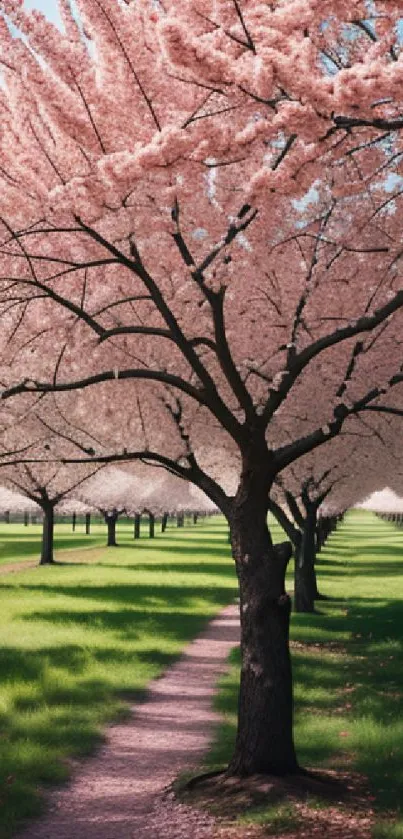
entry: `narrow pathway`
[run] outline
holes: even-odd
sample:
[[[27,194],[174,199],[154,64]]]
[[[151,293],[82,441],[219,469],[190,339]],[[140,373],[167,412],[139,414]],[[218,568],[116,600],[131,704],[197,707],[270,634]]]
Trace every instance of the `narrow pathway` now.
[[[0,565],[0,575],[19,572],[25,570],[31,569],[35,567],[39,567],[39,559],[30,561],[28,560],[19,562],[9,563]]]
[[[97,551],[94,555],[84,559],[81,555],[77,558],[71,554],[77,554],[77,550],[73,548],[62,551],[57,551],[57,558],[54,566],[41,566],[39,560],[40,551],[35,559],[9,563],[0,564],[0,575],[14,573],[35,568],[36,569],[64,566],[65,565],[80,565],[96,563],[102,558],[106,550],[106,545],[100,548],[97,546],[81,549],[88,552]]]
[[[214,724],[218,718],[211,706],[217,680],[226,669],[226,660],[230,650],[237,644],[239,636],[238,607],[230,606],[224,609],[186,649],[180,660],[161,677],[152,683],[146,701],[133,706],[130,720],[109,728],[106,741],[95,757],[83,763],[77,776],[66,786],[53,792],[50,797],[47,815],[19,834],[18,839],[183,839],[210,839],[213,821],[211,817],[178,803],[163,792],[179,773],[196,768],[209,744]]]

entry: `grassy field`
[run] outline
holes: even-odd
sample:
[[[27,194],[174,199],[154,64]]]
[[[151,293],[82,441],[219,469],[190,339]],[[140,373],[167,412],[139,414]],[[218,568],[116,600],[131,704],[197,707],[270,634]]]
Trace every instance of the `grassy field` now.
[[[321,615],[292,615],[292,638],[296,712],[296,740],[299,759],[303,766],[361,773],[368,778],[368,808],[374,807],[376,814],[375,838],[380,839],[403,839],[403,659],[403,531],[365,512],[355,511],[349,513],[337,532],[333,534],[319,558],[318,575],[321,590],[335,599],[325,604],[319,603]],[[234,652],[232,672],[223,682],[217,705],[225,717],[210,757],[210,766],[226,763],[231,751],[235,734],[238,679],[238,656]],[[278,812],[262,807],[255,816],[260,823],[269,825]]]
[[[0,566],[15,562],[32,561],[40,557],[40,544],[42,528],[41,524],[32,524],[26,525],[14,523],[8,524],[0,522]],[[57,522],[55,529],[55,549],[57,557],[61,559],[60,554],[65,551],[90,549],[106,545],[107,531],[105,523],[101,521],[99,517],[92,517],[90,534],[85,534],[85,526],[82,516],[77,523],[75,532],[72,531],[71,521]],[[118,520],[117,530],[118,538],[122,539],[125,543],[133,541],[133,523],[126,519]],[[146,536],[148,525],[145,519],[142,526],[142,535]]]
[[[27,525],[15,523],[0,523],[0,572],[2,565],[39,560],[42,524],[31,524]],[[90,534],[85,534],[85,526],[83,517],[77,518],[76,532],[72,531],[71,520],[57,522],[55,528],[55,556],[57,561],[63,562],[65,551],[82,551],[106,546],[107,528],[101,518],[92,516]],[[141,537],[139,541],[133,538],[133,521],[123,517],[118,519],[116,531],[118,542],[126,546],[154,545],[148,538],[148,517],[143,515],[141,525]],[[173,540],[175,533],[181,539],[181,528],[176,527],[175,519],[170,519],[168,528],[165,534],[160,533],[161,524],[158,520],[155,525],[156,539],[161,538],[168,546],[168,540]],[[220,539],[226,541],[227,528],[222,517],[209,519],[214,522],[220,533]],[[271,520],[274,539],[278,540],[285,537],[275,521]],[[203,519],[199,519],[195,528],[199,531],[203,526]],[[188,523],[187,530],[193,533],[193,526]],[[87,561],[92,559],[90,554],[85,557]],[[75,555],[71,555],[69,559],[74,561]],[[99,554],[94,553],[94,559]]]
[[[0,574],[0,839],[11,835],[18,818],[36,815],[40,809],[40,789],[68,775],[68,757],[88,754],[99,741],[103,725],[124,712],[128,700],[140,698],[148,682],[170,664],[186,643],[198,633],[209,617],[234,598],[236,583],[223,520],[210,519],[182,529],[172,527],[152,541],[145,537],[133,542],[132,527],[121,526],[118,533],[121,547],[109,549],[99,547],[105,540],[105,528],[89,537],[68,533],[66,524],[57,527],[57,555],[62,561],[60,565]],[[1,525],[2,562],[36,558],[39,553],[39,529]],[[84,539],[86,547],[92,539],[91,549],[82,549]]]

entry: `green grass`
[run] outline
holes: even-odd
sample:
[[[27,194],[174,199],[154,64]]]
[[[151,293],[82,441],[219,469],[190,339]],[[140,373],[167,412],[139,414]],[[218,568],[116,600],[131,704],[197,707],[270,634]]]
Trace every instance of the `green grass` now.
[[[82,550],[82,534],[66,535],[66,525],[59,527],[59,546],[78,545],[74,552],[60,554],[63,564],[42,568],[38,567],[0,576],[0,838],[10,837],[19,820],[37,814],[41,805],[40,791],[45,785],[65,778],[68,773],[68,757],[89,754],[99,740],[105,723],[125,712],[128,700],[141,698],[147,684],[177,657],[184,645],[199,632],[206,621],[236,595],[236,582],[223,520],[211,519],[179,530],[173,527],[152,541],[145,537],[134,542],[131,527],[121,527],[119,537],[122,547],[109,549]],[[21,537],[21,529],[3,524],[1,537],[7,527],[8,561],[37,556],[39,543],[31,526],[25,542]],[[93,538],[105,540],[104,530]]]
[[[376,839],[403,839],[403,674],[402,661],[403,639],[403,531],[364,512],[354,511],[348,514],[342,526],[333,534],[319,557],[318,574],[320,589],[335,599],[319,606],[322,613],[314,615],[293,615],[291,631],[295,685],[295,732],[298,755],[302,765],[319,768],[336,768],[364,774],[368,779],[370,794],[368,805],[375,807],[377,815]],[[210,756],[210,765],[224,764],[230,756],[235,736],[239,666],[239,655],[235,650],[232,655],[233,666],[228,676],[223,679],[217,704],[224,717]]]
[[[25,560],[32,561],[40,557],[41,534],[42,528],[41,523],[25,525],[14,523],[9,524],[1,522],[0,527],[0,565],[21,562]],[[106,546],[107,532],[106,525],[99,516],[92,516],[90,534],[85,533],[84,517],[77,517],[76,531],[72,532],[71,519],[57,520],[55,527],[55,546],[56,558],[63,559],[59,555],[65,551],[91,549]],[[133,522],[123,517],[118,520],[117,527],[117,541],[123,540],[124,543],[133,542]],[[147,517],[143,517],[141,531],[141,539],[148,537],[148,522]],[[173,521],[169,526],[169,532],[175,532],[176,528]],[[156,523],[156,530],[157,537],[160,525]]]
[[[39,560],[40,555],[42,527],[39,523],[26,525],[14,523],[9,524],[0,522],[0,570],[2,565]],[[106,525],[99,516],[92,516],[90,534],[85,534],[84,518],[77,516],[76,531],[72,532],[71,519],[57,520],[55,527],[54,547],[56,560],[60,562],[64,560],[64,552],[97,548],[106,546],[107,534]],[[133,520],[122,517],[118,519],[116,531],[118,544],[138,546],[143,544],[152,545],[148,537],[148,519],[146,515],[142,517],[140,540],[133,540]],[[163,539],[167,550],[175,550],[172,540],[176,534],[180,539],[180,545],[185,546],[182,528],[178,529],[174,519],[170,519],[167,530],[161,535],[159,520],[155,525],[155,537]],[[271,519],[274,540],[279,541],[285,538],[277,523]],[[221,537],[225,543],[228,530],[220,516],[218,519],[210,519],[209,522],[219,522]],[[199,519],[195,529],[203,527],[203,519]],[[192,532],[193,526],[188,523],[187,532]],[[192,539],[193,550],[198,550]],[[85,559],[92,560],[91,553]],[[94,556],[96,559],[98,555],[94,550]],[[204,551],[204,545],[199,550]]]

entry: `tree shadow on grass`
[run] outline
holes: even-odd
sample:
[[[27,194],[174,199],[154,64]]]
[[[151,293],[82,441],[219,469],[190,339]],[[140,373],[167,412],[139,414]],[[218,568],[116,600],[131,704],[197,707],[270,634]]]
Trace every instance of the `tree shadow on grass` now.
[[[18,592],[26,591],[52,595],[59,595],[71,597],[78,601],[82,599],[101,601],[107,604],[113,603],[124,604],[134,611],[145,609],[149,612],[151,608],[157,610],[161,606],[163,611],[169,603],[173,613],[188,609],[198,600],[206,600],[213,604],[218,606],[227,604],[230,600],[232,587],[207,585],[194,586],[190,576],[188,585],[167,585],[166,579],[148,584],[137,583],[132,585],[124,584],[107,584],[103,586],[89,585],[55,585],[43,583],[35,584],[18,584]],[[0,583],[0,589],[16,592],[16,586],[8,583]],[[45,621],[50,612],[45,605],[43,613]],[[28,621],[32,615],[29,611],[25,616]]]
[[[101,610],[82,611],[78,610],[48,610],[41,612],[33,612],[26,616],[25,620],[32,622],[48,623],[66,627],[78,626],[84,629],[101,631],[111,633],[123,640],[132,641],[146,635],[152,635],[181,642],[193,636],[205,623],[206,617],[184,611],[178,608],[173,612],[166,612],[162,610],[156,609],[154,604],[154,608],[145,613],[133,609]]]
[[[227,526],[224,524],[219,524],[216,528],[206,527],[202,524],[200,526],[196,525],[187,525],[182,528],[178,528],[170,522],[167,528],[162,535],[163,537],[172,536],[172,538],[180,538],[181,541],[185,539],[190,534],[194,534],[198,537],[203,538],[206,534],[210,536],[214,536],[218,542],[221,538],[226,538]],[[144,527],[148,526],[146,520],[144,523]]]
[[[169,551],[173,551],[190,555],[194,552],[210,553],[222,555],[230,558],[230,544],[225,540],[206,540],[202,538],[184,539],[169,538],[151,539],[147,536],[143,536],[138,539],[123,542],[125,547],[132,547],[136,550],[141,551],[159,550],[162,552]]]
[[[137,562],[132,564],[118,565],[119,569],[138,571],[172,573],[183,573],[190,576],[190,580],[193,575],[208,574],[220,576],[234,580],[234,589],[237,589],[237,584],[234,565],[225,561],[217,562],[203,562],[200,566],[190,562],[188,563],[173,562],[168,559],[166,562],[156,562],[151,559],[149,563],[140,564]],[[112,565],[102,561],[102,568],[116,568],[115,564]],[[77,563],[72,563],[69,565],[77,565]],[[70,563],[62,563],[66,566]],[[78,563],[84,565],[87,563]]]
[[[1,534],[0,539],[0,566],[2,561],[6,562],[11,561],[15,558],[21,561],[26,557],[31,559],[40,556],[41,544],[41,538],[39,534],[36,538],[31,535],[28,536],[20,535],[8,538]],[[67,550],[72,550],[86,548],[95,548],[100,547],[99,542],[95,543],[90,537],[80,537],[69,538],[57,537],[54,544],[55,552]]]

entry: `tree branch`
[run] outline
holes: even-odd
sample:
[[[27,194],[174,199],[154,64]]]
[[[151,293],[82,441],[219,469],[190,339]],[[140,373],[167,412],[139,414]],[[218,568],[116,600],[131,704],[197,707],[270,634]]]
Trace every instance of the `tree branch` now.
[[[243,435],[241,425],[222,399],[219,394],[214,381],[196,353],[191,341],[187,339],[157,284],[145,268],[135,244],[131,239],[132,259],[130,259],[114,245],[107,240],[96,231],[84,223],[80,218],[76,216],[76,220],[84,231],[93,239],[117,257],[119,261],[133,272],[140,278],[150,294],[157,309],[166,323],[172,338],[194,372],[204,386],[203,403],[219,421],[232,437],[238,442]],[[196,391],[192,389],[193,393],[179,388],[193,396]]]
[[[284,496],[288,507],[292,516],[298,527],[302,530],[304,527],[304,518],[299,508],[296,500],[292,493],[288,490],[284,490]]]
[[[2,391],[1,399],[7,399],[18,394],[27,393],[48,393],[65,392],[82,389],[106,381],[136,379],[155,381],[174,387],[189,396],[201,405],[208,407],[203,392],[178,376],[160,371],[134,368],[130,369],[105,371],[82,379],[61,383],[40,382],[35,380],[26,380]]]
[[[295,354],[289,364],[288,369],[284,372],[282,380],[277,390],[271,390],[263,415],[267,425],[275,412],[286,398],[298,377],[313,359],[325,350],[361,333],[370,331],[383,322],[395,312],[403,306],[403,291],[399,290],[389,302],[377,309],[373,315],[364,315],[352,323],[318,339],[298,353]]]
[[[280,525],[295,548],[298,547],[301,539],[301,535],[299,531],[295,526],[282,507],[269,496],[268,505],[268,509],[276,519],[279,524]]]

